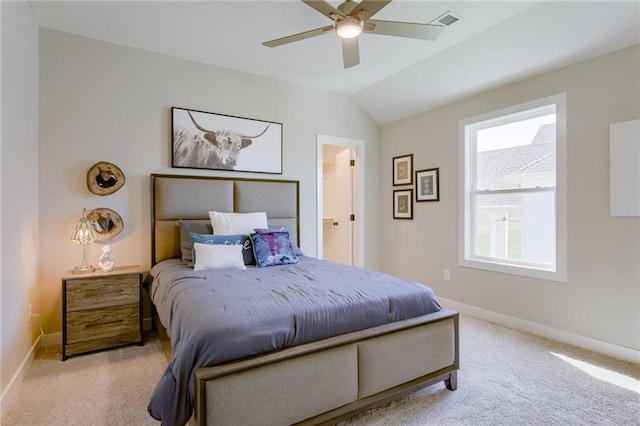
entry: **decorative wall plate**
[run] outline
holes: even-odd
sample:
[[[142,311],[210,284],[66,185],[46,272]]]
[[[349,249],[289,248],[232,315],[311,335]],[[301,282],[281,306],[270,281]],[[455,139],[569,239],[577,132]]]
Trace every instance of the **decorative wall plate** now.
[[[106,241],[118,235],[124,229],[124,224],[120,215],[116,212],[107,208],[97,208],[88,213],[87,218],[93,222],[97,239],[96,240],[97,242]]]
[[[89,191],[94,194],[102,196],[112,194],[121,188],[125,183],[125,176],[119,167],[109,162],[98,162],[90,168],[87,174],[87,184]]]

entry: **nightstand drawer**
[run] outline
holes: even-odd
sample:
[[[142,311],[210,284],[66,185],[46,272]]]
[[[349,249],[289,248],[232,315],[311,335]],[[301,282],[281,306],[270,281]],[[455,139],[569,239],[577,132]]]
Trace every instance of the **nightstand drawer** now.
[[[65,359],[69,356],[99,350],[111,348],[128,344],[141,342],[140,332],[132,333],[96,340],[87,341],[69,345],[65,345]]]
[[[92,340],[96,340],[131,333],[138,333],[140,336],[140,311],[139,306],[136,302],[135,304],[71,312],[66,313],[66,345]]]
[[[139,302],[139,293],[140,289],[139,276],[130,274],[115,276],[85,279],[77,279],[67,282],[66,291],[66,300],[67,312],[135,303]]]

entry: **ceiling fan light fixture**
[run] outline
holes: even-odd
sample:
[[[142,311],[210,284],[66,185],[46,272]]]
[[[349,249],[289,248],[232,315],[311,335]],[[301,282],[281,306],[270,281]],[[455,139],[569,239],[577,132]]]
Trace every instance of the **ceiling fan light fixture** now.
[[[336,32],[339,37],[347,39],[358,37],[362,33],[363,27],[363,22],[349,16],[343,20],[336,23]]]

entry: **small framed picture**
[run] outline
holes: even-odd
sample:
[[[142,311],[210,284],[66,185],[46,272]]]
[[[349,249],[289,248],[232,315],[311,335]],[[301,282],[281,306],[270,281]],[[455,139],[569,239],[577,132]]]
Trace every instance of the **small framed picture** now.
[[[413,198],[413,189],[404,189],[400,190],[393,190],[393,219],[413,219],[413,212],[412,208]]]
[[[433,168],[431,169],[419,170],[415,172],[416,178],[416,202],[439,201],[439,168]]]
[[[413,154],[403,155],[404,156],[393,157],[393,186],[406,185],[413,185]]]

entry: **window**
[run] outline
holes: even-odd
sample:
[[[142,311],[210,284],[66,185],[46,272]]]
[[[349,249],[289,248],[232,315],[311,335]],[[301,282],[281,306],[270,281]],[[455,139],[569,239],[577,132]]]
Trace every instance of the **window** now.
[[[460,121],[459,132],[460,136],[461,206],[460,264],[464,266],[566,282],[566,145],[565,124],[566,94],[550,97]]]

